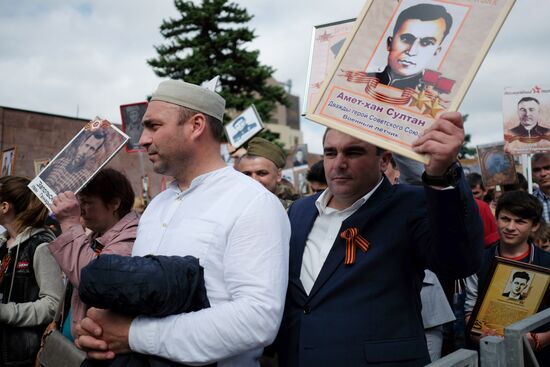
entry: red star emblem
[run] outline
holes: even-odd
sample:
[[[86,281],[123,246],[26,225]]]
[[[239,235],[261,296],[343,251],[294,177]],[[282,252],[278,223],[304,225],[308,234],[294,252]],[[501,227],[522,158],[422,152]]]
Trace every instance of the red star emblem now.
[[[317,40],[323,42],[327,42],[334,36],[331,34],[326,32],[326,29],[323,34],[318,37]]]

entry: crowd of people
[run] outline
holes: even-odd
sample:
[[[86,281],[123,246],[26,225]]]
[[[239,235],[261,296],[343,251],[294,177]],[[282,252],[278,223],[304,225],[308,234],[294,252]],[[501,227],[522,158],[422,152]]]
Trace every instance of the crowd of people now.
[[[151,201],[140,217],[132,208],[135,196],[127,177],[111,168],[102,169],[78,194],[63,192],[54,199],[51,210],[61,229],[56,238],[45,224],[49,210],[27,189],[28,179],[10,176],[0,178],[0,224],[7,229],[0,237],[0,326],[0,366],[33,366],[44,328],[63,311],[64,335],[87,353],[88,365],[150,365],[285,366],[423,366],[461,345],[444,346],[445,340],[456,339],[456,322],[467,322],[477,301],[479,290],[487,280],[495,255],[550,268],[550,255],[542,250],[549,245],[550,155],[533,157],[533,175],[538,187],[532,196],[520,186],[495,188],[491,196],[476,175],[465,177],[456,157],[464,141],[463,119],[458,112],[444,113],[412,146],[417,153],[430,155],[430,162],[420,169],[418,164],[334,129],[327,129],[323,137],[324,160],[313,165],[307,175],[312,194],[299,199],[284,183],[281,172],[287,158],[280,146],[260,138],[254,138],[232,168],[220,156],[225,100],[215,92],[183,81],[168,80],[161,83],[153,94],[142,121],[144,129],[138,144],[145,148],[156,173],[174,177],[174,181]],[[147,271],[160,264],[164,276],[176,279],[181,271],[172,260],[182,257],[201,266],[191,271],[185,294],[169,288],[173,282],[157,284]],[[157,297],[173,290],[182,307],[166,312],[151,312],[147,289],[155,288]],[[527,334],[539,361],[549,361],[550,328],[544,326]],[[119,288],[104,296],[118,300],[113,310],[87,303],[91,281],[96,289]],[[461,315],[449,289],[458,279],[466,279],[466,304]],[[134,269],[141,283],[112,285],[117,269]],[[507,298],[523,298],[528,282],[520,273]],[[90,277],[108,264],[117,264],[101,285],[101,277]],[[480,337],[466,334],[465,344],[474,349]],[[486,328],[483,335],[494,335],[496,331]],[[152,362],[131,355],[154,357]]]

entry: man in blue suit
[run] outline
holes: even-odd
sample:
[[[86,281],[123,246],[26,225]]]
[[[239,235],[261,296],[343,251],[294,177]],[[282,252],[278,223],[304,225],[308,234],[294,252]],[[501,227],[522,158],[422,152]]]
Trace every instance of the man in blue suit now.
[[[387,151],[330,128],[324,136],[324,164],[328,187],[324,192],[295,202],[289,210],[291,225],[289,283],[283,320],[276,343],[281,367],[352,366],[423,366],[430,362],[423,330],[420,296],[424,269],[428,268],[441,276],[451,278],[464,277],[475,272],[480,265],[483,246],[483,230],[478,211],[461,169],[455,161],[464,138],[463,122],[459,113],[445,113],[412,145],[416,152],[431,155],[423,176],[424,187],[391,184],[381,173],[389,162],[390,155]]]

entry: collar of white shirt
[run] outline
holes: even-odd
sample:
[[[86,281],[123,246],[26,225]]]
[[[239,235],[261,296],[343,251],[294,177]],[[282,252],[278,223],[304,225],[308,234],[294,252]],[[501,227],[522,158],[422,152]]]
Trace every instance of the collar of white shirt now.
[[[316,200],[315,204],[320,215],[327,214],[331,213],[338,210],[327,206],[333,196],[328,187]],[[376,186],[359,199],[346,209],[339,211],[342,213],[354,213],[358,209],[371,197],[381,184],[383,181],[383,177]]]

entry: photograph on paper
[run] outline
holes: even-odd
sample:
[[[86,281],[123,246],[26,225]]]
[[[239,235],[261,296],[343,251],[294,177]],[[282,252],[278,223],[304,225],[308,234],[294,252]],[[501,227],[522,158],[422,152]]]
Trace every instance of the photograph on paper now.
[[[495,2],[490,5],[464,0],[449,1],[437,0],[404,0],[400,1],[372,0],[365,6],[343,48],[316,101],[306,115],[307,118],[420,161],[428,159],[412,151],[412,144],[436,119],[442,112],[457,110],[489,46],[513,4],[514,0]]]
[[[129,137],[107,120],[95,119],[85,125],[69,143],[54,157],[43,171],[30,182],[29,187],[49,208],[54,197],[65,191],[79,192],[86,184],[124,145]]]
[[[122,130],[129,138],[125,148],[127,152],[144,152],[145,148],[140,145],[139,142],[143,130],[143,126],[141,122],[147,108],[147,102],[140,102],[131,104],[121,105],[120,109],[122,121]]]
[[[14,175],[15,171],[16,146],[11,148],[7,149],[2,152],[1,171],[1,176],[5,176]]]
[[[505,145],[505,150],[515,155],[545,152],[550,151],[550,87],[545,88],[536,86],[532,88],[518,89],[509,88],[505,89],[503,99],[503,126]]]
[[[225,126],[226,135],[231,145],[236,149],[242,146],[262,130],[263,126],[261,119],[254,105],[251,106]]]

